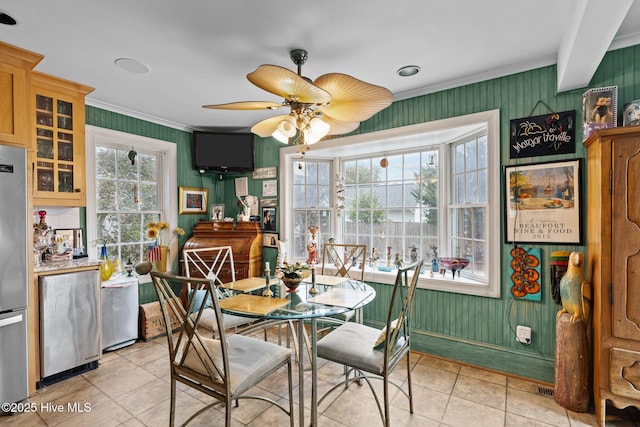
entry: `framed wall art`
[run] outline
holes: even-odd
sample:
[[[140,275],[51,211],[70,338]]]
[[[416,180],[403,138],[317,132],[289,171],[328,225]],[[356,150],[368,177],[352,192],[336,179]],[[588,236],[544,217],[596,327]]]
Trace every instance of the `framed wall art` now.
[[[279,238],[278,233],[263,233],[263,246],[266,247],[277,248],[277,243]]]
[[[260,201],[260,205],[264,207],[273,207],[277,206],[277,203],[278,199],[276,198],[271,198],[267,199],[261,199]]]
[[[582,244],[580,179],[581,169],[581,159],[564,161],[527,164],[504,167],[505,210],[506,243],[563,244]]]
[[[208,189],[203,188],[179,187],[179,214],[206,214],[208,210]]]
[[[262,210],[263,227],[264,231],[276,231],[276,208],[270,207],[263,207]]]

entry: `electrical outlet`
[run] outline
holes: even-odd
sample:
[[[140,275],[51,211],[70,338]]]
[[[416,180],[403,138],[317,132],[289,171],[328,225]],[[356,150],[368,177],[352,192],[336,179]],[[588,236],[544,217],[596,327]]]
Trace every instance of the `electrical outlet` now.
[[[531,342],[531,328],[526,326],[522,326],[518,325],[516,329],[516,340],[521,343],[526,344],[530,344]]]

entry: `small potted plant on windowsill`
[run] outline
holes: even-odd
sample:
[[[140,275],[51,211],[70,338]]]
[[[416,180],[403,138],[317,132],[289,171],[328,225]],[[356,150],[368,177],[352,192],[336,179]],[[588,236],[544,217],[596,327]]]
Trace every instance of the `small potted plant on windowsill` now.
[[[290,263],[284,262],[282,266],[279,270],[278,276],[282,281],[288,289],[288,292],[295,292],[302,280],[310,274],[310,268],[305,264],[298,262],[294,263]]]

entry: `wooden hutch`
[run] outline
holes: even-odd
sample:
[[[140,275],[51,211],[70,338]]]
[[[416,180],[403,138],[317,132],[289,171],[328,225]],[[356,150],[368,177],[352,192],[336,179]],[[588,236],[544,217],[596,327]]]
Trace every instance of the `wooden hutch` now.
[[[597,131],[584,142],[588,155],[588,187],[587,202],[589,207],[587,215],[588,231],[588,279],[593,287],[594,400],[598,425],[604,426],[607,400],[618,408],[633,406],[640,409],[640,309],[640,126],[623,127]]]
[[[193,235],[185,244],[183,249],[197,249],[210,247],[227,246],[232,247],[236,280],[251,277],[262,276],[262,231],[260,222],[245,222],[199,221],[193,230]],[[224,282],[231,282],[231,270],[222,271],[220,279]],[[197,277],[198,271],[191,271],[190,274]]]

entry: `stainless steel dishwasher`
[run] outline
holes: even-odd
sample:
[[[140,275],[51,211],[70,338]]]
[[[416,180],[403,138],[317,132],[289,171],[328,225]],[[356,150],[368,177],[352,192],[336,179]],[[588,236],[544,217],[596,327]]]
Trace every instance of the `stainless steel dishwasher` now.
[[[69,273],[41,276],[39,284],[40,300],[40,316],[41,376],[40,385],[47,385],[84,371],[97,368],[100,351],[101,324],[100,281],[98,269]]]

